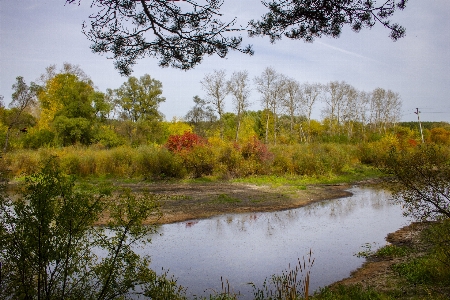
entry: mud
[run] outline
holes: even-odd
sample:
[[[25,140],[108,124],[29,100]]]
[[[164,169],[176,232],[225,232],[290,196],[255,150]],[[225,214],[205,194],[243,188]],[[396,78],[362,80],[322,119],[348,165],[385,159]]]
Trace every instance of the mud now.
[[[164,224],[203,218],[209,218],[218,215],[232,213],[259,212],[266,212],[290,209],[307,205],[313,202],[350,196],[351,192],[345,191],[348,185],[317,185],[304,187],[292,186],[286,186],[275,187],[223,182],[219,183],[158,183],[121,184],[120,186],[128,188],[135,192],[147,192],[165,196],[161,198],[161,206],[162,218],[150,218],[145,223],[153,223]],[[106,223],[106,216],[99,220],[99,224]]]

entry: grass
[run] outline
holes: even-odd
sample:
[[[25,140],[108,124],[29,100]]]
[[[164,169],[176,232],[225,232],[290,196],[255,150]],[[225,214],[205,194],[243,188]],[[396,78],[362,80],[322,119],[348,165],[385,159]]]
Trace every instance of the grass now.
[[[244,177],[231,180],[233,182],[260,185],[268,185],[272,187],[287,186],[292,186],[299,190],[307,190],[307,185],[322,184],[334,184],[351,183],[359,181],[377,178],[382,176],[381,172],[375,168],[361,165],[356,169],[349,170],[346,172],[338,175],[332,174],[325,176],[310,176],[288,175],[281,176],[273,175],[265,175]]]
[[[231,204],[243,202],[241,200],[230,196],[226,194],[221,194],[217,196],[217,198],[211,201],[212,203],[227,204]]]
[[[389,257],[402,257],[406,256],[411,253],[412,249],[408,247],[405,246],[387,245],[376,251],[375,256],[384,258]]]

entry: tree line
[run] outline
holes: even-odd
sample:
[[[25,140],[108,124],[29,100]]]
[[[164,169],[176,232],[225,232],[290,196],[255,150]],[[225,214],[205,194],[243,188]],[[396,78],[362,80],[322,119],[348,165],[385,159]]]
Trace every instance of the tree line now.
[[[249,97],[252,90],[256,90],[260,96],[261,111],[258,112],[259,134],[266,143],[278,143],[278,134],[284,134],[289,141],[304,142],[311,142],[314,135],[318,134],[317,126],[324,125],[321,133],[331,135],[346,135],[349,140],[356,135],[364,136],[366,130],[370,129],[374,132],[385,133],[399,121],[401,108],[400,94],[379,87],[370,92],[360,91],[346,82],[333,81],[326,84],[316,83],[301,83],[268,67],[261,74],[253,79],[253,88],[247,71],[232,72],[231,78],[227,79],[225,70],[214,70],[211,74],[206,74],[201,82],[202,87],[206,95],[204,101],[196,95],[193,100],[195,104],[185,116],[185,120],[196,127],[200,127],[206,123],[218,122],[220,130],[220,138],[224,138],[225,125],[226,121],[225,102],[227,96],[231,94],[235,128],[234,140],[238,141],[242,122],[245,116],[255,114],[247,111],[251,104]],[[312,119],[312,112],[321,101],[324,106],[321,112],[323,117],[322,124]],[[199,134],[203,131],[199,128]]]
[[[181,134],[188,130],[204,137],[213,137],[238,142],[255,137],[268,144],[322,141],[340,141],[367,140],[376,135],[383,135],[398,123],[401,109],[401,100],[399,94],[382,88],[377,88],[370,92],[360,91],[344,81],[333,81],[326,84],[316,83],[301,83],[269,67],[252,79],[247,71],[234,71],[229,78],[224,70],[216,70],[204,76],[200,83],[205,96],[193,98],[194,105],[182,119],[175,119],[171,122],[165,121],[158,107],[165,99],[161,82],[147,74],[139,78],[129,77],[120,87],[102,92],[96,89],[93,82],[80,67],[66,63],[59,69],[53,64],[35,81],[28,85],[22,77],[17,77],[13,89],[12,100],[8,108],[2,106],[0,110],[3,150],[10,148],[38,148],[44,146],[58,146],[99,144],[110,147],[126,144],[134,146],[149,143],[163,144],[171,134]],[[249,110],[251,92],[259,93],[260,111]],[[312,119],[312,111],[322,104],[322,121]],[[226,111],[227,96],[231,96],[232,111]]]

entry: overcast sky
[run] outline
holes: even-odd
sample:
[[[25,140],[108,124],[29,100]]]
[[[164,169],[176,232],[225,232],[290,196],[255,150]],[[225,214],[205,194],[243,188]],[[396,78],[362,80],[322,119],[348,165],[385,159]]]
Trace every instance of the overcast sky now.
[[[394,43],[388,36],[390,31],[377,24],[374,28],[355,33],[346,28],[339,39],[321,38],[311,44],[300,41],[282,40],[271,46],[267,38],[249,38],[244,35],[244,43],[253,45],[255,52],[254,57],[235,52],[230,53],[225,60],[214,56],[205,58],[202,64],[189,71],[182,71],[171,68],[160,69],[156,58],[146,58],[138,61],[132,76],[139,77],[147,73],[163,83],[163,94],[167,99],[159,108],[169,121],[175,116],[182,117],[193,105],[192,96],[204,96],[200,82],[206,73],[210,73],[215,69],[225,69],[229,77],[233,71],[248,70],[251,78],[260,75],[264,68],[270,67],[301,82],[317,82],[325,84],[331,81],[345,81],[360,90],[371,91],[378,87],[392,90],[400,94],[403,104],[401,121],[415,121],[418,117],[413,113],[417,106],[421,112],[421,119],[425,121],[450,121],[450,19],[450,0],[411,0],[404,11],[397,12],[393,20],[406,27],[406,37]],[[65,0],[0,0],[0,95],[4,95],[6,104],[11,100],[12,86],[17,76],[23,76],[27,83],[35,81],[51,63],[60,66],[65,62],[78,65],[89,75],[100,91],[104,91],[108,88],[118,88],[126,79],[114,69],[112,60],[91,52],[90,43],[81,31],[82,24],[93,11],[89,6],[92,0],[82,0],[82,5],[64,5]],[[226,0],[223,9],[224,17],[230,20],[236,17],[242,24],[263,14],[265,9],[258,0]],[[260,109],[259,94],[252,89],[251,98],[254,110]],[[321,119],[319,104],[315,110],[314,119]],[[231,96],[228,100],[228,110],[231,111]]]

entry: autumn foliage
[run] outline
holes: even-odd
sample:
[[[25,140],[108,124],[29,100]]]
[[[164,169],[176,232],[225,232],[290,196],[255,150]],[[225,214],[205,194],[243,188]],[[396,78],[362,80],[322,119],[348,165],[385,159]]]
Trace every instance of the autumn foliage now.
[[[190,150],[195,147],[194,146],[198,145],[202,145],[206,144],[206,140],[194,133],[186,131],[181,135],[170,135],[165,145],[166,148],[170,151],[174,153],[178,153],[184,150]]]

